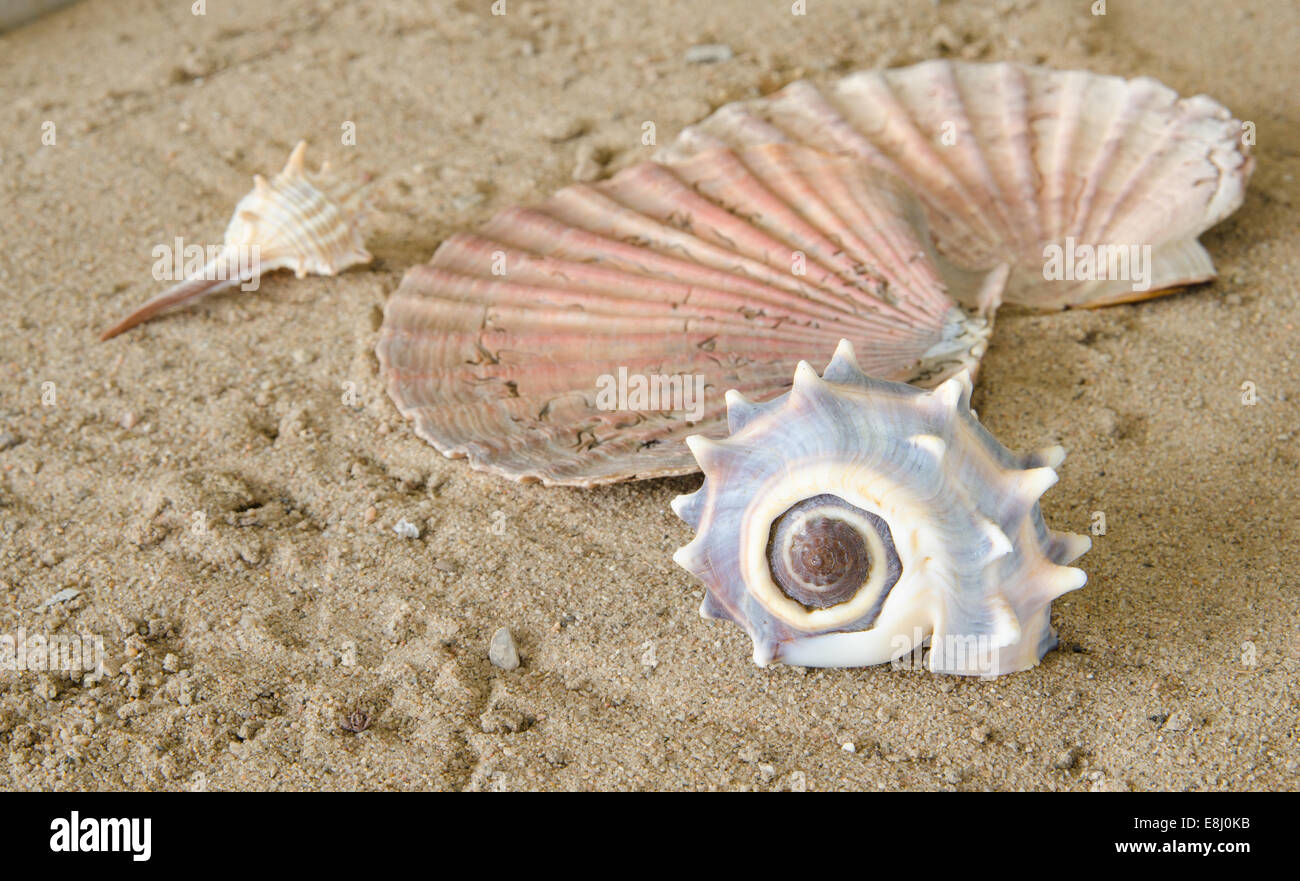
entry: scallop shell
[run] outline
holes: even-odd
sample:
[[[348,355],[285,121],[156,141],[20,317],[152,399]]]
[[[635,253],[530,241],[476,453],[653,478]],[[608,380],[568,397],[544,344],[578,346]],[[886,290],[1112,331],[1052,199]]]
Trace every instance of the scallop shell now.
[[[1006,271],[967,274],[933,258],[918,207],[899,186],[851,157],[834,157],[794,145],[768,145],[739,151],[710,150],[670,167],[646,161],[598,184],[569,186],[535,209],[513,208],[499,214],[477,233],[455,235],[441,244],[430,263],[411,269],[387,304],[377,354],[389,394],[420,435],[448,456],[468,457],[474,467],[525,481],[582,486],[696,471],[683,439],[688,434],[725,435],[723,389],[732,387],[763,400],[785,391],[799,358],[852,338],[874,376],[932,384],[963,368],[973,368],[984,350],[989,321],[956,305],[950,291],[975,309],[997,302]],[[646,380],[677,377],[703,391],[703,404],[690,415],[683,397],[678,412],[604,408],[600,383],[627,375]]]
[[[1091,547],[1087,537],[1048,531],[1037,500],[1055,482],[1064,451],[1057,447],[1035,455],[1017,455],[1006,449],[983,428],[969,407],[970,377],[963,371],[928,393],[909,385],[868,378],[857,365],[851,343],[843,340],[821,378],[806,362],[799,363],[791,392],[765,404],[753,404],[735,392],[728,394],[730,436],[722,440],[687,438],[706,477],[699,491],[675,498],[673,508],[697,533],[673,558],[706,584],[702,616],[734,620],[752,636],[756,664],[778,661],[807,666],[874,665],[915,653],[928,641],[930,669],[940,673],[994,675],[1032,668],[1057,642],[1049,623],[1051,600],[1085,584],[1084,571],[1066,565]]]
[[[298,142],[283,170],[270,181],[256,174],[254,189],[241,199],[226,230],[222,250],[198,272],[154,298],[104,332],[100,338],[106,341],[167,309],[236,284],[246,284],[266,273],[283,268],[292,269],[299,278],[309,274],[332,276],[353,265],[369,262],[373,258],[365,248],[356,213],[327,192],[321,181],[313,181],[304,168],[306,142]],[[256,247],[256,261],[246,259]],[[328,170],[322,165],[322,177]]]
[[[1209,97],[1182,98],[1159,82],[1004,63],[986,64],[933,60],[905,68],[858,72],[822,88],[800,80],[768,96],[727,105],[684,132],[660,153],[660,160],[675,163],[707,149],[767,143],[799,143],[830,152],[857,155],[906,181],[926,206],[938,250],[962,267],[986,270],[1002,262],[1013,265],[1004,301],[1039,309],[1100,305],[1144,298],[1215,277],[1212,260],[1196,237],[1239,208],[1254,161],[1242,139],[1242,123]],[[1047,280],[1044,276],[1052,244],[1062,259],[1104,246],[1108,275],[1122,269],[1119,248],[1151,246],[1148,279]]]

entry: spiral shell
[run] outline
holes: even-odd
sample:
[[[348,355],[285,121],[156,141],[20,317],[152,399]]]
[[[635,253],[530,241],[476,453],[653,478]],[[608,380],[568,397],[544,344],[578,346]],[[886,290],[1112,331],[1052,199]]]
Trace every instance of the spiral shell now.
[[[1066,565],[1091,547],[1088,537],[1049,531],[1042,517],[1037,498],[1055,482],[1064,453],[1059,446],[1032,456],[1012,454],[984,429],[969,407],[970,379],[964,371],[929,392],[904,384],[869,378],[859,369],[851,343],[842,341],[821,378],[805,361],[798,364],[791,392],[765,404],[753,404],[734,391],[727,395],[730,436],[720,441],[694,436],[686,440],[706,477],[699,491],[675,498],[672,509],[697,532],[673,559],[704,582],[707,593],[700,614],[738,622],[752,637],[756,664],[778,661],[807,666],[856,666],[883,663],[918,651],[928,640],[930,668],[937,672],[991,676],[1033,667],[1057,642],[1049,621],[1051,600],[1085,584],[1084,571]]]
[[[254,175],[254,188],[240,200],[226,229],[222,250],[198,272],[150,300],[101,334],[100,340],[109,339],[171,308],[233,285],[246,283],[278,269],[291,269],[299,279],[309,274],[332,276],[353,265],[368,263],[373,258],[365,248],[356,206],[331,193],[320,178],[314,180],[305,169],[306,142],[298,142],[282,171],[269,181],[261,175]],[[321,178],[327,173],[327,166],[321,166]],[[257,257],[251,263],[247,258],[250,253]]]

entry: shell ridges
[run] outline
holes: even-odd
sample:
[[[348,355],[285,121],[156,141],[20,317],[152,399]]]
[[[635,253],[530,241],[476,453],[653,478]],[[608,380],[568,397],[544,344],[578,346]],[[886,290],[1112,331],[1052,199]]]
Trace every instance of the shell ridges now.
[[[476,233],[456,233],[441,244],[429,264],[412,268],[387,303],[376,351],[387,392],[418,433],[446,455],[469,458],[471,466],[516,479],[582,486],[698,471],[683,438],[690,433],[716,439],[746,423],[752,414],[721,399],[726,388],[763,403],[789,390],[797,361],[851,338],[856,382],[870,388],[869,376],[928,387],[977,362],[988,333],[988,321],[956,305],[1001,280],[994,272],[954,272],[934,254],[919,206],[905,188],[859,159],[794,144],[767,144],[705,151],[669,165],[642,162],[597,183],[569,186],[535,208],[507,208]],[[641,381],[698,380],[703,394],[668,406],[636,406],[622,379]],[[602,397],[606,380],[619,396]]]
[[[857,157],[908,182],[921,199],[942,254],[963,268],[1007,267],[1005,288],[985,291],[976,299],[985,310],[996,299],[1040,309],[1103,305],[1142,299],[1214,277],[1213,263],[1196,237],[1239,207],[1255,161],[1241,136],[1242,123],[1216,102],[1202,95],[1184,99],[1156,81],[1012,64],[932,60],[904,68],[858,72],[820,87],[801,80],[772,94],[727,105],[687,129],[659,153],[664,161],[681,161],[703,150],[779,141]],[[1073,246],[1147,248],[1145,274],[1045,274],[1046,248],[1069,248]]]
[[[1088,549],[1086,537],[1047,531],[1036,500],[1058,479],[1054,468],[1005,449],[968,412],[969,377],[954,378],[930,393],[878,379],[859,384],[849,349],[841,347],[820,379],[806,363],[800,363],[791,393],[766,403],[768,417],[745,425],[742,438],[690,442],[707,476],[698,492],[675,501],[673,510],[693,525],[696,535],[674,558],[706,585],[706,608],[739,624],[751,636],[756,664],[777,661],[816,666],[880,664],[909,651],[920,635],[930,647],[929,665],[937,672],[988,676],[1030,668],[1057,642],[1050,625],[1050,601],[1086,582],[1083,570],[1060,565]],[[861,584],[851,579],[831,603],[808,606],[791,594],[783,581],[811,567],[833,566],[820,584],[838,583],[855,554],[855,533],[867,549]]]

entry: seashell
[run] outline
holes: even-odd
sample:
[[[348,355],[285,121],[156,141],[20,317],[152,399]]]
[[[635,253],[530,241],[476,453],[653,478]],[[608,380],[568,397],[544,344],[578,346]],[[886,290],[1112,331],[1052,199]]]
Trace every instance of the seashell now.
[[[800,80],[770,95],[727,105],[685,131],[656,158],[675,163],[707,149],[769,143],[798,143],[829,152],[857,155],[907,182],[925,205],[938,251],[963,268],[988,269],[1005,262],[1013,267],[1003,300],[1037,309],[1100,305],[1142,299],[1215,277],[1212,260],[1196,237],[1240,207],[1254,162],[1242,138],[1242,123],[1208,96],[1184,98],[1149,77],[1133,79],[1004,63],[988,64],[933,60],[905,68],[858,72],[822,88]],[[1051,258],[1084,260],[1084,245],[1096,276],[1105,262],[1111,278],[1069,280],[1075,273],[1058,265],[1046,279]],[[1141,281],[1129,261],[1135,256],[1147,264]]]
[[[929,647],[929,667],[936,672],[994,675],[1032,668],[1057,642],[1049,622],[1051,600],[1085,583],[1083,570],[1065,566],[1090,548],[1088,537],[1049,531],[1037,500],[1055,482],[1064,451],[1058,447],[1033,455],[1015,455],[987,433],[969,407],[970,379],[963,371],[929,392],[904,384],[868,378],[857,365],[852,344],[843,340],[821,378],[806,362],[799,363],[790,393],[758,405],[733,392],[727,393],[730,434],[726,439],[687,438],[706,478],[698,492],[677,497],[672,509],[697,532],[673,559],[706,584],[702,616],[734,620],[752,636],[755,663],[782,662],[807,666],[856,666],[883,663]]]
[[[283,268],[292,269],[299,278],[309,274],[332,276],[353,265],[369,262],[373,257],[366,251],[356,215],[309,178],[304,166],[306,142],[298,142],[282,171],[270,181],[256,174],[254,189],[241,199],[226,230],[222,249],[201,270],[154,298],[104,332],[99,339],[110,339],[167,309],[230,286],[254,283],[262,274]],[[327,174],[327,167],[322,165],[321,174]]]
[[[517,479],[580,486],[697,471],[683,438],[690,433],[722,437],[727,430],[721,390],[731,386],[761,401],[783,392],[800,357],[852,338],[872,375],[930,385],[979,362],[990,330],[986,312],[1000,296],[1006,269],[969,274],[933,257],[918,207],[900,186],[852,157],[835,157],[795,145],[777,144],[745,149],[708,151],[672,166],[643,162],[601,183],[569,186],[536,208],[506,209],[475,234],[456,234],[441,244],[430,263],[411,269],[387,303],[377,353],[388,393],[419,434],[448,456],[468,458],[474,467]],[[694,413],[683,396],[678,412],[606,408],[600,385],[632,375],[649,382],[675,377],[698,391]]]

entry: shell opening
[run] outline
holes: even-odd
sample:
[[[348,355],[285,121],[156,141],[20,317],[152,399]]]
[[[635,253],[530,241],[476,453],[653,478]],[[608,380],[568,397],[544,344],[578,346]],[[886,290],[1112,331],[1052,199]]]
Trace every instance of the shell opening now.
[[[784,594],[808,610],[831,608],[854,599],[864,588],[873,587],[878,594],[876,612],[901,574],[901,566],[888,525],[878,516],[855,506],[832,494],[820,494],[806,499],[792,506],[773,522],[767,549],[767,557],[773,580]]]

